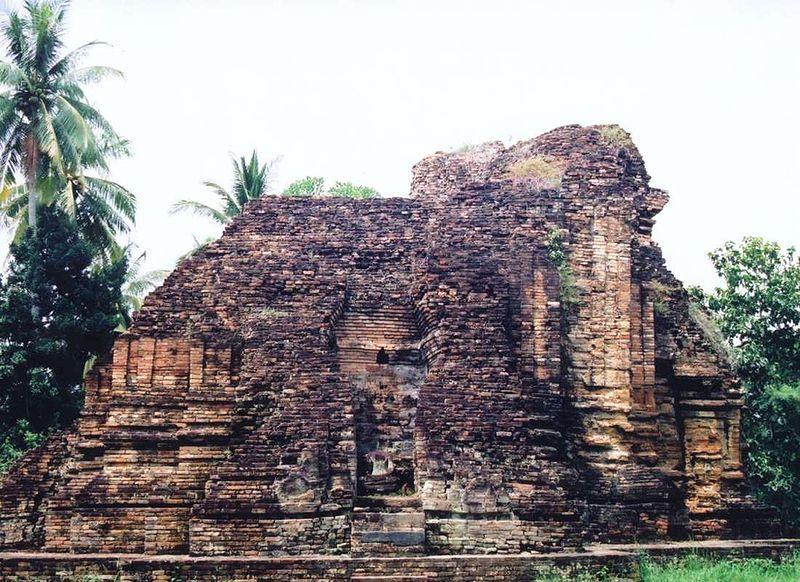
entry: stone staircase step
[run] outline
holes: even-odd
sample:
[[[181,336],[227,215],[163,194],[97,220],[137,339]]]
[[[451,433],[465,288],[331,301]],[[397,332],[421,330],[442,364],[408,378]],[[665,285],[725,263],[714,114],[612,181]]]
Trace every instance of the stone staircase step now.
[[[354,512],[353,516],[352,525],[353,532],[387,531],[413,531],[418,530],[424,532],[425,524],[424,512],[406,512],[388,513],[372,511],[373,512]]]
[[[427,581],[429,578],[425,575],[374,575],[353,573],[350,579],[351,581],[366,582],[418,582]]]
[[[375,496],[363,496],[356,498],[356,510],[362,510],[389,509],[393,511],[416,510],[421,510],[421,501],[419,497],[415,495],[406,496],[398,495],[390,495],[382,496],[379,495]]]
[[[425,538],[425,532],[424,531],[368,531],[360,532],[360,540],[362,544],[370,544],[374,543],[389,544],[396,546],[414,546],[424,544]]]
[[[425,550],[425,517],[423,511],[406,511],[392,512],[368,510],[364,508],[353,512],[351,526],[351,553],[355,556],[417,555],[423,554]]]

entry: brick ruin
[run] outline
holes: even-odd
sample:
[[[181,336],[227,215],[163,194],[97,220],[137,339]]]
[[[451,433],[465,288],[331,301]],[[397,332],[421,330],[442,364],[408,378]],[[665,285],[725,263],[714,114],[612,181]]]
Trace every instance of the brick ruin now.
[[[507,553],[579,548],[589,543],[773,535],[771,516],[746,496],[740,449],[741,386],[709,335],[707,319],[668,270],[651,236],[654,218],[668,200],[665,192],[650,187],[643,160],[625,133],[615,126],[567,126],[507,148],[498,142],[426,158],[415,166],[410,198],[365,199],[268,197],[250,204],[217,241],[176,268],[86,380],[86,405],[74,429],[54,436],[17,463],[0,485],[0,549],[46,552],[282,556],[320,554],[360,556]]]

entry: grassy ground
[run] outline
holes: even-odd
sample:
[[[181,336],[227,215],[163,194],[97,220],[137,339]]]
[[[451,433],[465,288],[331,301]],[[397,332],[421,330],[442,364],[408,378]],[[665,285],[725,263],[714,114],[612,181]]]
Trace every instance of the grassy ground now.
[[[638,566],[638,575],[629,571],[623,575],[613,569],[603,568],[599,571],[587,571],[580,567],[567,571],[558,569],[548,572],[544,572],[536,579],[540,582],[620,582],[632,580],[643,582],[800,582],[800,551],[779,563],[768,559],[759,558],[739,559],[711,559],[696,555],[688,555],[657,562],[643,556]]]
[[[692,555],[660,564],[646,560],[642,562],[640,569],[642,582],[787,582],[800,582],[800,552],[793,557],[778,563],[765,559],[727,560],[714,560]]]

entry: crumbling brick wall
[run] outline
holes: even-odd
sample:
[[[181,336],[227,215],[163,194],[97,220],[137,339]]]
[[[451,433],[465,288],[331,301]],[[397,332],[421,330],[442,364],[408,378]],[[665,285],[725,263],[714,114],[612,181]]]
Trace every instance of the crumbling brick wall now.
[[[87,381],[87,403],[74,431],[29,454],[0,485],[0,546],[66,551],[271,555],[350,552],[354,511],[409,511],[407,516],[375,523],[424,524],[423,553],[513,552],[578,546],[590,541],[732,536],[771,531],[768,516],[745,495],[739,447],[740,387],[727,362],[708,342],[681,286],[667,270],[651,235],[654,218],[668,197],[652,187],[636,147],[610,128],[567,126],[508,148],[496,142],[458,153],[436,154],[415,165],[410,199],[266,198],[250,204],[217,241],[178,266]],[[392,465],[413,476],[413,487],[384,490],[410,499],[361,499],[367,464],[359,455],[379,445]],[[393,368],[401,354],[422,360],[406,405],[396,404]],[[372,425],[359,420],[365,392],[385,386],[381,409]],[[389,369],[370,360],[380,341],[389,352]],[[382,531],[378,536],[383,551],[401,537]],[[555,264],[554,240],[565,261]]]

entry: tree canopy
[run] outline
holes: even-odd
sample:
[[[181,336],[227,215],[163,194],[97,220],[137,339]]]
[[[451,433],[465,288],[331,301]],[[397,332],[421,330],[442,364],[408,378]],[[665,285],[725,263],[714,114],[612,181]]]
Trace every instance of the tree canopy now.
[[[761,498],[779,507],[789,527],[800,527],[800,399],[800,259],[794,247],[784,250],[776,243],[749,236],[739,244],[729,242],[709,255],[724,284],[708,295],[699,297],[712,312],[723,334],[731,345],[739,373],[745,383],[746,405],[743,418],[743,438],[746,446],[748,471]]]
[[[104,116],[89,103],[84,92],[85,86],[109,77],[120,77],[122,72],[106,66],[83,66],[82,62],[92,48],[103,43],[94,40],[68,52],[64,51],[65,20],[68,6],[66,1],[25,1],[21,11],[10,13],[1,30],[6,43],[7,59],[0,61],[0,172],[3,186],[0,201],[5,221],[15,226],[17,242],[29,224],[36,227],[38,205],[57,203],[68,216],[78,222],[87,240],[107,261],[119,253],[116,236],[128,231],[135,217],[135,196],[121,185],[105,177],[110,159],[128,154],[128,143],[118,136]]]
[[[281,195],[289,197],[296,196],[323,197],[323,196],[344,197],[363,199],[380,197],[380,194],[372,188],[367,186],[356,185],[350,182],[337,182],[332,186],[326,189],[324,179],[320,177],[308,176],[295,181],[285,188]]]
[[[4,438],[6,452],[36,441],[36,436],[69,423],[76,415],[82,401],[82,382],[86,363],[94,356],[110,350],[114,330],[120,322],[119,307],[123,300],[121,290],[126,270],[126,261],[122,260],[106,265],[97,265],[90,245],[80,237],[77,227],[58,207],[40,209],[40,228],[12,246],[8,275],[0,284],[0,433]]]

